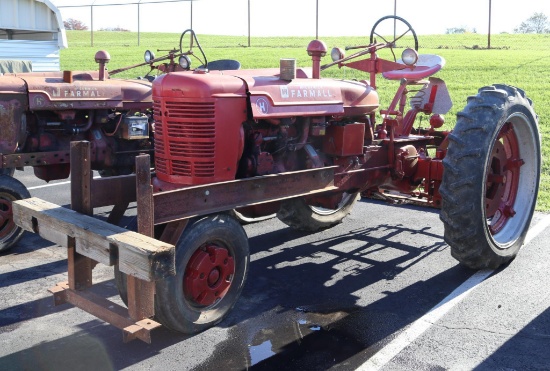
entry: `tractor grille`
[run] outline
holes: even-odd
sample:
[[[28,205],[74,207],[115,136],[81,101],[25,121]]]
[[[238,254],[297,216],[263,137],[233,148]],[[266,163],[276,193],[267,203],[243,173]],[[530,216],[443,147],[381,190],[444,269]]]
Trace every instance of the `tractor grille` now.
[[[155,101],[153,105],[155,126],[155,157],[156,171],[171,176],[179,176],[193,178],[207,178],[214,177],[215,165],[215,141],[216,137],[215,116],[215,102],[165,102],[163,107],[160,102]]]

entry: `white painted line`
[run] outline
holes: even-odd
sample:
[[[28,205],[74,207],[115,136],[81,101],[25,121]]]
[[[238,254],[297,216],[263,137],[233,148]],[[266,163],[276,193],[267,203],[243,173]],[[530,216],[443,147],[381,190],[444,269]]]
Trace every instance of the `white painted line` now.
[[[54,186],[70,184],[70,181],[63,181],[65,182],[60,182],[56,183],[48,184],[37,186],[26,188],[29,190],[39,189],[48,187],[52,187]],[[93,178],[93,179],[97,179],[102,177],[98,176],[94,177]]]
[[[31,190],[43,188],[56,186],[61,185],[70,184],[70,181],[65,181],[67,182],[63,182],[48,184],[38,186],[30,187],[29,186],[28,190]]]
[[[379,370],[427,330],[453,307],[459,302],[474,288],[480,283],[492,274],[495,270],[482,270],[477,272],[473,275],[438,304],[427,313],[416,321],[396,338],[374,355],[366,362],[357,369],[362,371],[371,370]]]
[[[524,245],[527,245],[534,238],[543,231],[547,228],[550,227],[550,215],[548,215],[540,221],[533,227],[528,231],[525,241],[524,240]]]
[[[363,364],[356,369],[360,371],[373,370],[379,370],[388,363],[406,347],[408,346],[440,319],[451,309],[468,295],[470,291],[492,274],[495,270],[486,269],[478,271],[456,289],[427,313],[416,321],[408,328]],[[528,244],[535,237],[550,226],[550,214],[529,230],[525,240],[524,245]]]

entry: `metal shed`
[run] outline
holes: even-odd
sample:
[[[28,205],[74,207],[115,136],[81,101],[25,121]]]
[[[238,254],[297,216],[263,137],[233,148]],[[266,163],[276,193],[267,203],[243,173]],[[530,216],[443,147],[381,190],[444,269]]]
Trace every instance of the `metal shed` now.
[[[60,48],[67,48],[67,40],[60,11],[50,0],[0,0],[0,61],[29,61],[32,65],[32,71],[60,71]]]

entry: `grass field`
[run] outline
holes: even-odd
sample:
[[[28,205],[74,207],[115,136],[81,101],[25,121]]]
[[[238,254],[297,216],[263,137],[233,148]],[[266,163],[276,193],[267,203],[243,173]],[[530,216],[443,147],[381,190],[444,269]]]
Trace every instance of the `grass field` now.
[[[480,87],[496,83],[508,84],[522,88],[534,103],[535,110],[538,115],[542,142],[543,163],[540,192],[537,207],[539,211],[550,212],[550,59],[547,54],[550,49],[550,37],[546,35],[494,35],[490,43],[495,49],[482,49],[478,47],[487,43],[486,36],[475,34],[445,35],[419,36],[420,53],[442,55],[448,64],[436,75],[445,80],[454,104],[451,110],[446,116],[446,125],[450,128],[454,125],[457,113],[465,106],[467,97],[475,94]],[[140,37],[140,46],[137,46],[137,34],[129,32],[94,32],[94,47],[90,45],[90,32],[68,31],[69,48],[61,51],[61,69],[66,70],[88,70],[97,68],[94,58],[95,52],[102,49],[111,54],[110,70],[143,62],[143,54],[146,49],[153,50],[158,57],[163,53],[156,49],[167,50],[178,46],[180,34],[142,33]],[[296,58],[298,66],[306,67],[312,65],[305,49],[312,38],[251,38],[251,47],[247,47],[248,37],[198,35],[199,40],[209,60],[224,59],[238,59],[244,68],[278,67],[280,58]],[[363,45],[368,43],[367,38],[351,37],[332,37],[323,39],[329,48],[336,46]],[[333,68],[323,72],[323,76],[363,80],[366,76],[353,70]],[[380,79],[378,88],[382,105],[387,104],[397,88],[397,83]],[[131,70],[116,76],[131,78],[148,73],[148,67]],[[329,62],[329,56],[324,61]]]

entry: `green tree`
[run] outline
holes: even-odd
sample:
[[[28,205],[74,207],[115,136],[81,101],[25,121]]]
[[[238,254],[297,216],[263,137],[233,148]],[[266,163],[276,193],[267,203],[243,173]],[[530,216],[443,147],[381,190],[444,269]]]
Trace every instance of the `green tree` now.
[[[535,13],[526,20],[520,24],[520,26],[514,29],[514,33],[534,33],[539,34],[546,33],[550,33],[550,24],[546,15],[542,13]]]
[[[67,19],[63,21],[65,29],[68,30],[86,30],[89,28],[81,21],[76,19],[70,18]]]

